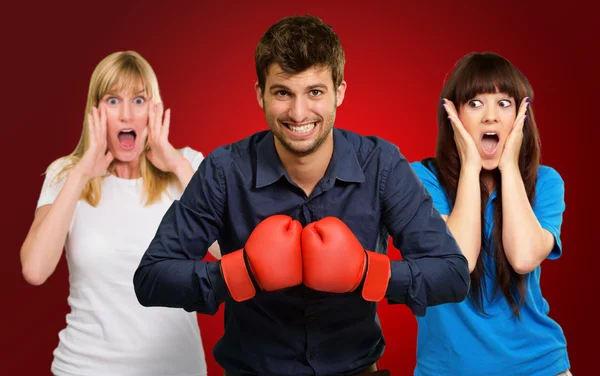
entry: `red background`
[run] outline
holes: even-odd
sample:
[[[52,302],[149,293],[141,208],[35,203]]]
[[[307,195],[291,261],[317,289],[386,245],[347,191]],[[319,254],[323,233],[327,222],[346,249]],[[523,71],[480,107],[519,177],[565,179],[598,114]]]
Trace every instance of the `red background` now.
[[[177,147],[188,145],[207,154],[220,145],[235,141],[267,127],[254,96],[254,49],[263,32],[272,24],[287,15],[312,13],[324,19],[339,34],[347,56],[345,75],[348,86],[345,101],[338,111],[336,126],[366,134],[375,134],[394,142],[411,162],[434,154],[436,105],[444,76],[460,56],[472,51],[492,51],[507,57],[528,77],[535,91],[534,107],[542,139],[542,163],[555,167],[566,182],[566,208],[562,235],[564,254],[558,261],[543,263],[542,288],[551,308],[550,315],[563,326],[575,376],[595,374],[597,345],[585,345],[586,336],[593,342],[598,334],[594,308],[597,256],[595,242],[598,202],[588,197],[598,134],[598,61],[591,56],[599,44],[596,18],[590,8],[573,1],[551,6],[544,3],[510,1],[445,3],[422,1],[394,5],[376,1],[314,2],[261,2],[169,4],[110,2],[61,5],[11,5],[20,9],[3,9],[2,38],[2,146],[0,153],[5,169],[1,190],[4,200],[1,230],[5,244],[3,248],[0,374],[48,374],[59,330],[66,324],[68,273],[64,257],[53,276],[41,287],[28,286],[21,276],[19,250],[32,220],[46,165],[73,150],[79,138],[90,75],[96,64],[111,51],[130,49],[138,51],[155,67],[166,106],[172,109],[171,142]],[[380,363],[397,375],[410,375],[415,363],[416,320],[405,307],[382,304],[378,310],[388,346]],[[222,309],[214,316],[199,315],[210,375],[222,375],[212,356],[212,348],[222,333]],[[391,257],[398,258],[398,251],[390,250]]]

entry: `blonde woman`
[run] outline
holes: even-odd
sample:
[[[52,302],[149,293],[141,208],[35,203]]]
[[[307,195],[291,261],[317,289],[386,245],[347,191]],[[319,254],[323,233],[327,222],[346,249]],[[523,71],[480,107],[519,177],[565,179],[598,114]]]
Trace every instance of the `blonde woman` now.
[[[99,63],[91,77],[81,138],[74,152],[53,162],[47,170],[33,222],[21,250],[22,271],[26,280],[33,285],[43,284],[56,268],[64,247],[69,269],[70,291],[68,301],[71,311],[66,317],[66,326],[60,333],[51,368],[54,375],[186,375],[207,375],[206,364],[196,314],[176,309],[142,307],[137,301],[133,288],[133,275],[164,214],[173,201],[179,197],[203,159],[203,154],[188,147],[177,151],[169,142],[170,109],[164,113],[156,76],[148,62],[135,51],[112,53]],[[210,253],[219,259],[219,251],[215,243]]]

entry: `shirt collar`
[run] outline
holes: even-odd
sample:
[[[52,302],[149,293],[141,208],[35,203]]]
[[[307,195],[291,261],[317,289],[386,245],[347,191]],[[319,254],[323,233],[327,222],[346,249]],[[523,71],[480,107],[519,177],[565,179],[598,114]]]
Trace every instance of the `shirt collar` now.
[[[274,145],[274,138],[273,133],[269,131],[265,135],[258,143],[257,146],[256,171],[257,171],[255,188],[260,188],[271,184],[279,180],[281,177],[286,175],[286,172],[280,160]]]
[[[345,182],[365,182],[365,177],[357,158],[355,149],[347,139],[342,132],[334,128],[333,132],[334,148],[332,158],[324,176],[332,177]],[[275,147],[273,132],[267,132],[265,136],[257,144],[257,149],[256,167],[257,175],[255,187],[260,188],[274,183],[287,174],[280,160]]]
[[[355,148],[348,140],[342,132],[335,128],[333,129],[334,147],[333,156],[327,169],[325,175],[346,182],[355,182],[360,183],[365,181],[365,177],[357,157]]]

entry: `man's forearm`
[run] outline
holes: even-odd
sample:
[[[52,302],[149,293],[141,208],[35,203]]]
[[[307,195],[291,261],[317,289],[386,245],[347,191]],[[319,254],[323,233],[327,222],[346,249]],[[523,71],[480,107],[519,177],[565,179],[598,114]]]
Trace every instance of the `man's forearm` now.
[[[141,305],[149,307],[156,306],[182,308],[188,311],[195,311],[211,315],[217,312],[219,306],[228,296],[225,284],[220,272],[219,262],[206,262],[190,260],[166,260],[154,261],[144,258],[134,275],[134,286],[136,295]]]
[[[461,302],[466,298],[470,285],[467,259],[462,254],[455,254],[435,258],[407,259],[399,261],[391,261],[391,277],[386,296],[394,303],[406,304],[416,316],[424,316],[427,307],[446,303]]]

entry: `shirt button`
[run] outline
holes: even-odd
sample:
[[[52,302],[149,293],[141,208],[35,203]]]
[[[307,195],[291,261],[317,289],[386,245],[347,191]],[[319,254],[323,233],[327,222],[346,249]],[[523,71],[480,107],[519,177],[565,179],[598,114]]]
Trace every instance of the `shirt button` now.
[[[314,352],[310,352],[312,353],[309,353],[309,359],[313,360],[314,359],[316,358],[316,354]]]
[[[309,316],[308,319],[310,322],[314,322],[316,319],[316,317],[314,316]]]

